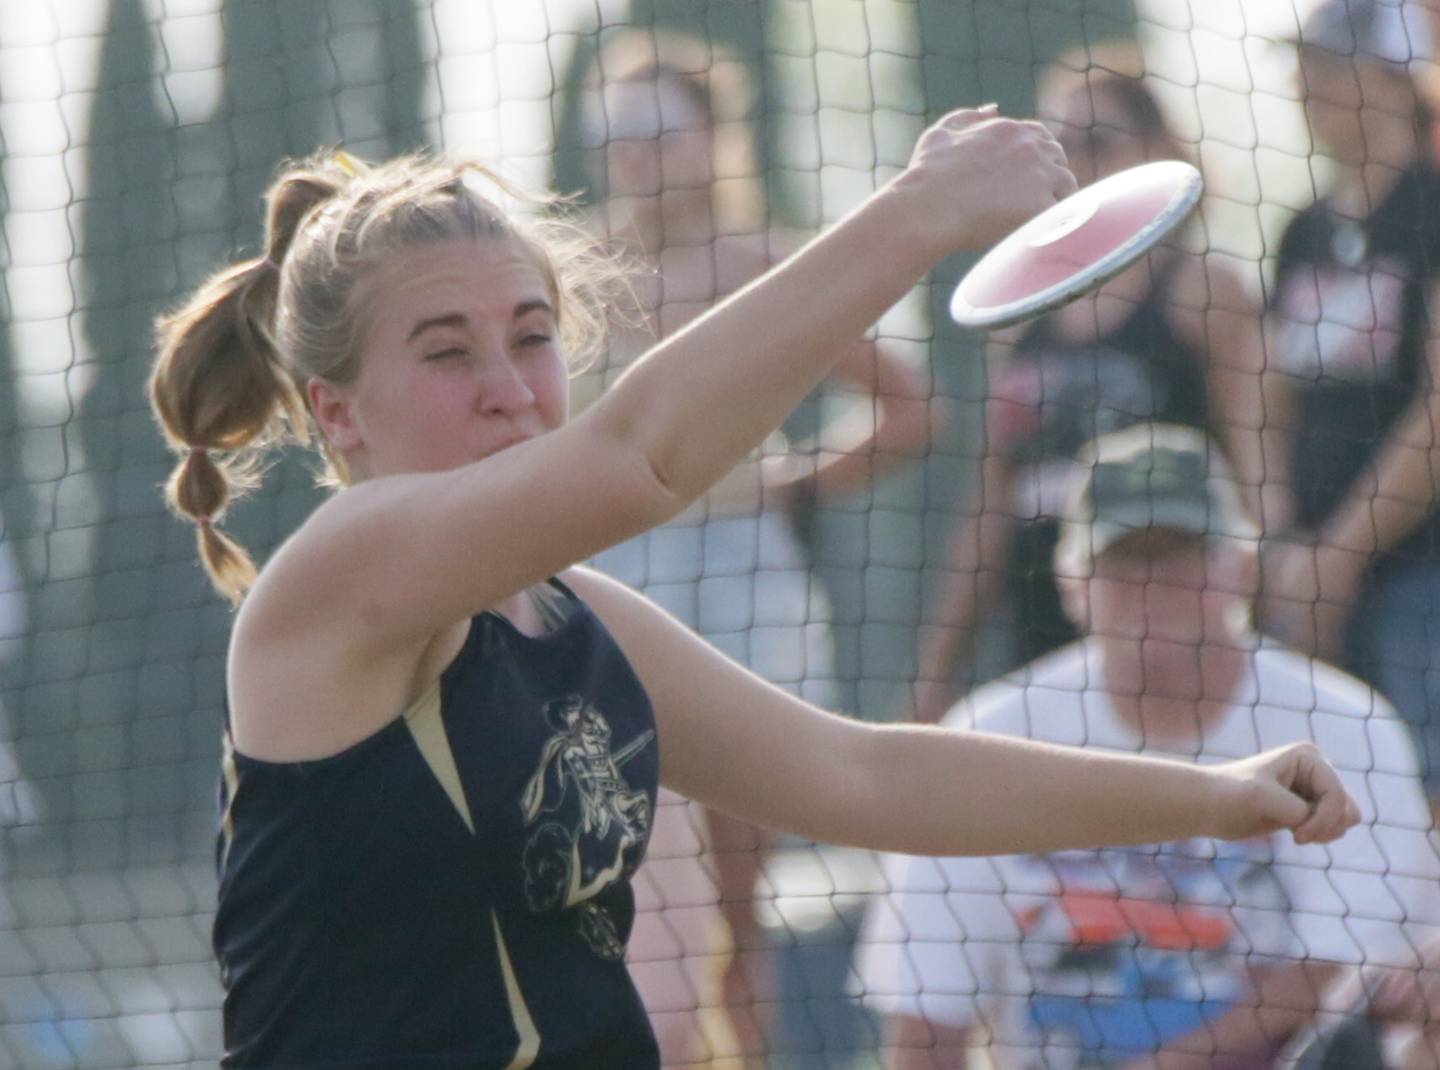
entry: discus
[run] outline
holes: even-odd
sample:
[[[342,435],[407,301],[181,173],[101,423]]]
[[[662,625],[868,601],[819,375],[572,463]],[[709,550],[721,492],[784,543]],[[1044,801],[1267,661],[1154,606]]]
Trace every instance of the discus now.
[[[997,244],[968,271],[955,290],[949,307],[952,318],[962,326],[990,329],[1007,326],[1051,310],[1095,289],[1130,265],[1182,223],[1196,207],[1204,190],[1200,171],[1184,161],[1155,161],[1120,171],[1083,188],[1038,214]]]

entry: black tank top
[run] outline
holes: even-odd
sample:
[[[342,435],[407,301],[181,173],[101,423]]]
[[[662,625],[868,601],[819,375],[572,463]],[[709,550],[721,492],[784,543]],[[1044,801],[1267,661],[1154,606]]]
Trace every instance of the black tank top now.
[[[1149,293],[1114,328],[1087,342],[1073,342],[1057,335],[1053,317],[1037,319],[1019,338],[1010,357],[992,375],[992,393],[1030,398],[1032,418],[1028,426],[1009,438],[1009,457],[1016,467],[1015,526],[1007,560],[1006,590],[1017,638],[1012,668],[1027,663],[1079,637],[1063,608],[1053,573],[1053,555],[1059,534],[1059,515],[1075,455],[1091,438],[1146,421],[1163,421],[1206,428],[1208,416],[1203,353],[1175,331],[1169,321],[1167,295],[1183,258],[1173,253],[1158,267]]]
[[[316,761],[268,764],[227,749],[221,796],[220,889],[214,939],[224,985],[225,1067],[324,1068],[654,1067],[659,1063],[653,1033],[623,960],[635,909],[629,881],[647,845],[659,779],[653,710],[635,674],[603,624],[558,581],[564,620],[541,637],[527,637],[496,613],[474,617],[465,646],[429,694],[379,732],[334,757]]]

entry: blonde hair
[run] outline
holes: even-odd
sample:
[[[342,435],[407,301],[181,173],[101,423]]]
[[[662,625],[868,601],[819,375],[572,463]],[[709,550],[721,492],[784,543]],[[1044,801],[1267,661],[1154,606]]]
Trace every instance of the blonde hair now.
[[[305,384],[314,376],[345,385],[360,374],[360,347],[369,328],[369,282],[378,264],[399,253],[434,243],[461,239],[509,241],[525,252],[540,269],[557,313],[560,344],[577,368],[604,346],[606,301],[623,282],[623,270],[568,215],[563,200],[521,191],[476,161],[415,154],[372,167],[336,151],[287,165],[267,192],[263,254],[217,271],[181,306],[157,321],[158,351],[149,385],[152,405],[163,432],[182,456],[165,489],[174,511],[196,523],[200,555],[217,591],[236,604],[253,583],[257,571],[247,551],[215,526],[228,504],[258,484],[264,450],[285,440],[311,441]],[[349,482],[344,464],[321,444],[329,483]]]

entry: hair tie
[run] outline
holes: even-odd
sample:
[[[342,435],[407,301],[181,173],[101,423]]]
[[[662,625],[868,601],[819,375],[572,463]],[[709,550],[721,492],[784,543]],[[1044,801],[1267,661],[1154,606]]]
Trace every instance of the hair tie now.
[[[194,521],[197,526],[203,529],[211,527],[212,517],[209,515],[202,515],[194,518]]]
[[[187,450],[189,456],[194,457],[204,457],[208,455],[208,448],[204,446],[192,445]]]
[[[336,148],[331,155],[332,162],[345,174],[349,177],[354,178],[360,173],[361,165],[355,158],[340,148]]]

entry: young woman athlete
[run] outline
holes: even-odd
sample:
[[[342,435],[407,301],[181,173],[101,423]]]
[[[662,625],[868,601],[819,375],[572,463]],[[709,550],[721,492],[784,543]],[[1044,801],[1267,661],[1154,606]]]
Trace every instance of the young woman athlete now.
[[[985,246],[1075,187],[1060,148],[1043,127],[979,109],[952,113],[922,135],[909,166],[827,233],[638,360],[608,393],[567,422],[565,361],[592,318],[578,259],[473,165],[406,159],[371,170],[338,159],[289,169],[271,190],[265,253],[221,272],[163,323],[152,398],[167,435],[184,453],[170,488],[175,507],[198,523],[202,553],[219,589],[241,601],[231,637],[215,942],[225,988],[226,1067],[655,1066],[655,1042],[622,960],[634,904],[627,882],[644,853],[663,752],[666,785],[741,818],[825,841],[928,854],[994,853],[1211,835],[1240,838],[1287,826],[1301,842],[1337,837],[1357,819],[1354,805],[1316,750],[1300,745],[1216,768],[1115,757],[915,726],[873,726],[825,713],[735,666],[638,595],[574,563],[671,517],[737,464],[803,398],[850,342],[950,251]],[[215,523],[248,448],[274,434],[284,413],[295,431],[312,424],[341,486],[258,571]]]

